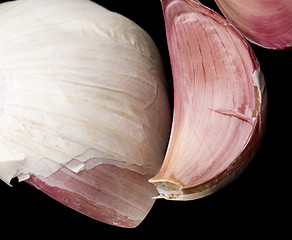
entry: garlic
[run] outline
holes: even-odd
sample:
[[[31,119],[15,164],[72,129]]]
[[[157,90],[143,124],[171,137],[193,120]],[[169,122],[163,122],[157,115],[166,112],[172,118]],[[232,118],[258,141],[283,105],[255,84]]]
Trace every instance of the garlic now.
[[[156,46],[148,34],[134,23],[120,15],[109,11],[99,5],[87,0],[21,0],[0,4],[0,22],[0,90],[1,101],[0,116],[0,178],[8,184],[14,176],[26,181],[66,205],[93,218],[111,224],[124,227],[136,227],[145,217],[153,204],[152,197],[157,194],[155,187],[147,181],[157,173],[162,163],[170,131],[170,111],[165,78],[162,61]]]
[[[264,79],[255,56],[248,44],[238,32],[220,16],[197,1],[175,0],[162,0],[170,56],[174,82],[174,113],[170,139],[165,159],[161,169],[157,175],[149,180],[156,186],[160,194],[158,198],[177,200],[189,200],[203,197],[210,194],[223,187],[237,176],[251,160],[262,138],[266,105],[266,93]]]
[[[267,1],[259,0],[215,0],[215,1],[226,18],[237,27],[244,36],[252,42],[263,47],[273,49],[280,49],[292,47],[292,0],[265,0]]]

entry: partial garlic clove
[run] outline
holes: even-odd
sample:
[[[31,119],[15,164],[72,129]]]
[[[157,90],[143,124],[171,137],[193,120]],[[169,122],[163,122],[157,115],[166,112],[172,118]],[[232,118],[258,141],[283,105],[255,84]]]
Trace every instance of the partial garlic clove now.
[[[243,35],[252,42],[266,48],[275,49],[282,49],[292,47],[292,0],[270,0],[266,1],[260,0],[215,0],[225,17],[233,24],[234,24]]]
[[[165,19],[167,36],[174,81],[174,111],[173,122],[170,140],[163,166],[157,175],[149,181],[156,185],[161,197],[168,199],[185,200],[200,198],[217,190],[232,180],[247,164],[254,154],[262,135],[266,98],[263,75],[262,75],[256,58],[248,44],[238,32],[220,16],[211,10],[201,5],[198,1],[172,0],[162,0]]]
[[[56,200],[77,211],[97,220],[113,225],[121,227],[132,228],[140,224],[150,210],[154,202],[152,198],[158,193],[153,185],[148,183],[148,178],[153,175],[147,173],[147,169],[140,168],[134,169],[129,169],[127,165],[115,161],[110,162],[107,160],[101,164],[76,173],[65,167],[63,167],[49,177],[37,177],[32,175],[26,182],[41,190]],[[94,161],[94,158],[88,161]],[[114,165],[119,163],[119,166]]]

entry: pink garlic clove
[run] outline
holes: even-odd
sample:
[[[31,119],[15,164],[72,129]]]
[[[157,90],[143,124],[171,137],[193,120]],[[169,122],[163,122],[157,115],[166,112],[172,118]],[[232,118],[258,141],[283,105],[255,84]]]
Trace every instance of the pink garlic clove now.
[[[215,0],[215,1],[226,18],[250,41],[260,46],[271,49],[283,49],[292,47],[292,1],[288,0]]]
[[[252,158],[262,137],[266,105],[266,94],[264,80],[254,53],[241,35],[226,21],[216,13],[202,5],[197,1],[173,0],[162,0],[169,50],[174,82],[174,112],[172,129],[169,144],[164,162],[158,174],[150,180],[157,188],[162,198],[178,200],[188,200],[203,197],[216,191],[234,179],[244,168]]]

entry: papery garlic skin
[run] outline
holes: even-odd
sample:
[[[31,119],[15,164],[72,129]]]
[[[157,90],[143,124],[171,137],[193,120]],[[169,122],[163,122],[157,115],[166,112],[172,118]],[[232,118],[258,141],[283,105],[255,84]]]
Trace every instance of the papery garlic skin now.
[[[162,0],[171,63],[174,82],[174,114],[170,140],[164,162],[158,174],[149,180],[156,186],[160,194],[158,198],[162,198],[174,200],[190,200],[203,197],[212,193],[226,185],[241,173],[253,157],[258,147],[263,134],[266,105],[266,93],[264,81],[256,58],[248,44],[234,28],[216,13],[202,5],[197,1],[173,0]]]
[[[82,181],[92,183],[85,171],[93,171],[103,165],[107,165],[142,175],[139,179],[148,185],[147,179],[159,170],[164,156],[170,129],[170,112],[163,66],[159,52],[149,35],[134,23],[122,16],[112,12],[88,0],[20,0],[1,4],[0,9],[0,90],[1,101],[0,114],[0,178],[8,184],[12,178],[17,177],[21,180],[26,180],[58,200],[66,204],[66,195],[73,194],[85,197],[88,192],[82,192],[76,184]],[[120,226],[133,227],[140,223],[152,206],[151,195],[156,195],[155,190],[150,183],[149,194],[144,196],[143,189],[136,188],[137,194],[147,205],[140,215],[131,212],[131,204],[122,214],[126,220],[121,223],[114,214],[102,221]],[[55,175],[61,171],[62,179],[68,177],[68,183],[74,178],[75,185],[66,186],[66,191],[60,198],[54,188],[63,188],[63,180]],[[94,182],[101,188],[90,193],[95,209],[103,204],[109,209],[108,203],[94,196],[95,192],[101,191],[103,187]],[[120,177],[120,191],[131,191],[128,186],[124,188]],[[83,202],[67,204],[74,209]],[[88,214],[84,213],[100,220],[100,215]],[[112,199],[120,194],[113,192]],[[134,220],[127,226],[127,220]],[[139,186],[139,182],[131,184]]]
[[[260,46],[271,49],[284,49],[292,47],[292,0],[219,0],[215,0],[215,1],[226,18],[250,41]]]

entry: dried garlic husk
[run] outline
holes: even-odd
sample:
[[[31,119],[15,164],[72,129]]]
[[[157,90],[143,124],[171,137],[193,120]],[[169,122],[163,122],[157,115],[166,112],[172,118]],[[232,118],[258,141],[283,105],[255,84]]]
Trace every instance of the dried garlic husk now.
[[[134,23],[120,15],[109,11],[99,5],[87,0],[21,0],[0,4],[0,92],[1,99],[0,116],[0,178],[8,184],[12,178],[16,177],[33,185],[64,204],[93,218],[111,224],[124,227],[135,227],[142,221],[152,206],[153,202],[152,197],[157,194],[155,187],[148,182],[148,178],[155,175],[162,164],[170,130],[170,111],[165,78],[162,61],[156,46],[148,34]]]
[[[262,137],[266,104],[266,95],[264,79],[255,56],[248,44],[240,34],[228,23],[216,13],[202,5],[197,1],[175,0],[162,0],[170,56],[174,82],[174,111],[173,122],[170,139],[165,159],[161,169],[157,175],[150,180],[157,188],[161,198],[176,200],[189,200],[199,198],[211,194],[233,180],[244,168],[253,156]]]
[[[292,47],[292,0],[219,0],[215,0],[215,1],[226,18],[248,39],[252,42],[263,47],[271,49],[283,49]]]

